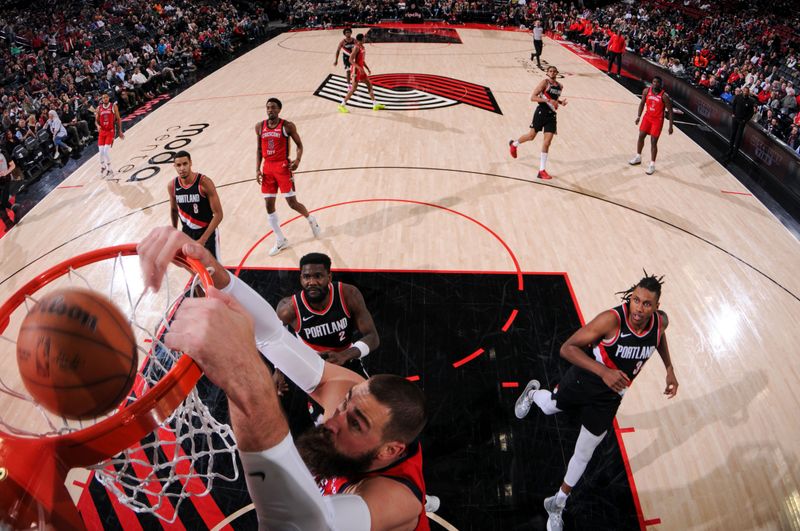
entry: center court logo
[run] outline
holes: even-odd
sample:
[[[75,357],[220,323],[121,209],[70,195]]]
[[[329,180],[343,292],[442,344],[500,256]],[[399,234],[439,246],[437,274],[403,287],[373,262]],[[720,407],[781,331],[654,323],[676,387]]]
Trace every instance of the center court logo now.
[[[490,89],[487,87],[447,77],[427,74],[399,73],[397,74],[383,74],[370,76],[377,101],[386,105],[386,110],[402,111],[407,110],[422,110],[448,107],[462,103],[502,115],[502,113]],[[339,103],[348,92],[347,82],[344,76],[330,74],[314,93],[314,95]],[[372,105],[366,85],[362,82],[347,104],[358,108],[371,109]]]

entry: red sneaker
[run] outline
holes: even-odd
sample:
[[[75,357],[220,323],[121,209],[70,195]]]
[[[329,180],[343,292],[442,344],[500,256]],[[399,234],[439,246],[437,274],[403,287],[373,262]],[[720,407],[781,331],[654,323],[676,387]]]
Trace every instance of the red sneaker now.
[[[538,179],[549,180],[553,178],[544,170],[540,170],[537,175]]]
[[[512,158],[517,158],[517,146],[514,145],[514,140],[510,140],[509,143],[509,148]]]

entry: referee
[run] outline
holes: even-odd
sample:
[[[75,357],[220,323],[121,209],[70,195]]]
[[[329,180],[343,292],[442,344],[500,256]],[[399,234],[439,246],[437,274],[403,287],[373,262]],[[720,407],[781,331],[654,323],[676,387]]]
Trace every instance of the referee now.
[[[541,70],[542,67],[540,59],[542,53],[543,45],[543,29],[542,25],[541,20],[536,20],[534,24],[533,31],[533,39],[534,51],[531,55],[531,60],[536,59],[537,65]]]

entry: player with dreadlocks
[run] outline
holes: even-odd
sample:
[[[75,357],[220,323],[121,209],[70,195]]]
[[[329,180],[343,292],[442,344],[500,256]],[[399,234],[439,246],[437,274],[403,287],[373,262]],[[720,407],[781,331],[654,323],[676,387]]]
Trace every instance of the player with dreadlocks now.
[[[520,419],[525,418],[534,402],[546,416],[568,410],[579,412],[581,429],[561,487],[555,495],[543,501],[549,516],[547,523],[547,531],[559,531],[563,526],[561,515],[570,492],[582,475],[595,450],[611,426],[623,395],[650,356],[657,350],[666,368],[666,387],[664,393],[669,399],[677,394],[678,384],[671,362],[665,331],[668,325],[667,314],[658,309],[663,277],[648,275],[645,270],[645,276],[628,290],[616,293],[622,296],[622,304],[610,310],[605,311],[577,331],[561,346],[560,355],[572,364],[554,391],[541,389],[538,380],[530,380],[515,406],[515,415]]]

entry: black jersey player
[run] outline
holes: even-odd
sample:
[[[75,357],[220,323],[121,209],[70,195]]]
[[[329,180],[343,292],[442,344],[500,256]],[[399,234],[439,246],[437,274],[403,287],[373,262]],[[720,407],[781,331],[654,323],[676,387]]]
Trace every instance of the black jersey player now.
[[[178,174],[168,185],[168,191],[170,199],[172,225],[176,228],[180,218],[182,231],[205,247],[219,260],[219,248],[218,227],[223,217],[223,213],[219,196],[211,179],[204,175],[192,170],[192,162],[190,154],[185,151],[180,151],[175,155],[174,166]]]
[[[534,140],[539,132],[543,131],[543,142],[540,157],[540,165],[537,177],[541,179],[552,179],[545,169],[550,146],[554,135],[557,134],[557,111],[559,107],[567,104],[567,100],[561,96],[564,87],[557,79],[560,71],[554,66],[549,66],[546,71],[546,78],[537,84],[529,100],[538,104],[533,116],[528,133],[521,136],[516,140],[509,140],[509,149],[512,157],[517,159],[517,150],[520,144]]]
[[[563,482],[557,494],[544,500],[545,508],[549,515],[546,529],[553,531],[561,530],[563,525],[561,515],[569,494],[582,475],[594,451],[610,428],[625,391],[654,352],[658,351],[666,368],[666,387],[664,393],[669,399],[677,394],[678,384],[671,362],[665,331],[669,322],[666,313],[658,309],[662,283],[661,279],[647,274],[633,287],[622,293],[623,301],[621,305],[600,314],[573,334],[561,347],[560,355],[574,365],[565,373],[555,392],[539,389],[539,382],[531,379],[515,406],[515,415],[520,419],[525,417],[534,403],[547,415],[569,410],[579,412],[581,428],[573,455],[569,462]]]

